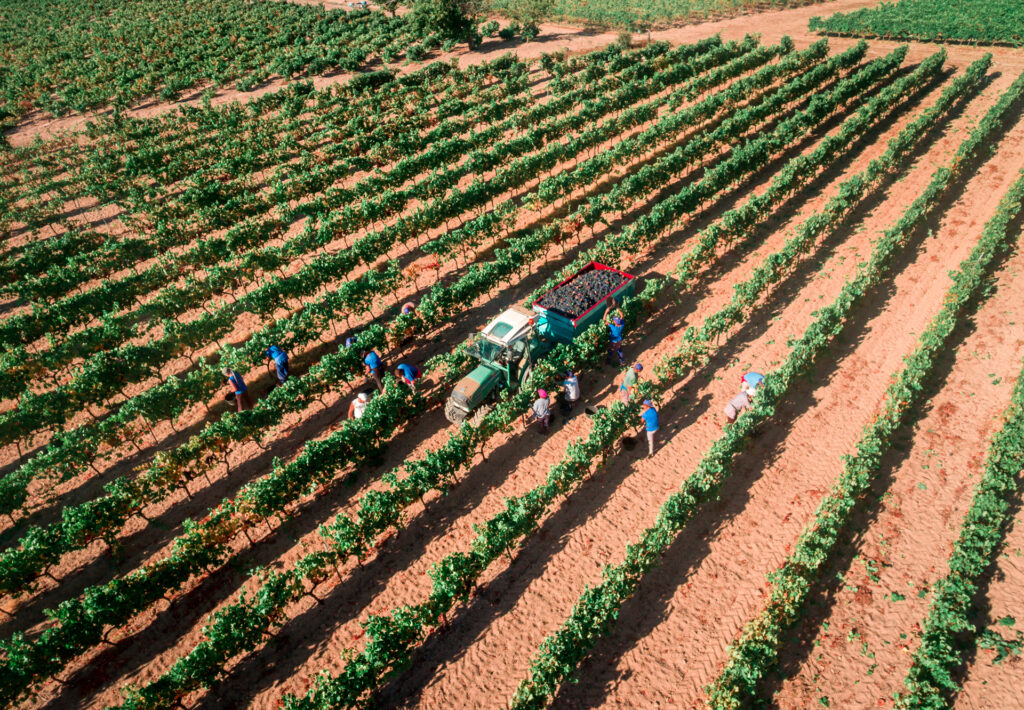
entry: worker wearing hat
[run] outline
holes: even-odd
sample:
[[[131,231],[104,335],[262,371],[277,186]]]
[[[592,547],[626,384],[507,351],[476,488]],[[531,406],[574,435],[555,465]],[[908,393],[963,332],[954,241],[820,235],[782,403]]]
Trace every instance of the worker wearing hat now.
[[[649,452],[648,456],[653,457],[654,453],[655,435],[659,428],[659,419],[658,414],[651,400],[645,398],[641,412],[641,418],[643,419],[648,443]]]
[[[633,367],[628,370],[623,377],[622,381],[619,388],[619,394],[620,400],[624,403],[628,403],[631,399],[633,391],[638,381],[639,373],[644,369],[641,363],[635,363]]]
[[[622,312],[616,308],[614,311],[610,309],[605,314],[604,319],[609,328],[609,340],[608,351],[606,360],[608,364],[614,364],[613,355],[617,357],[618,365],[624,365],[624,359],[622,348],[623,333],[625,324],[621,315],[615,315]]]
[[[348,419],[358,419],[363,415],[368,405],[369,399],[368,395],[364,392],[360,392],[357,396],[357,398],[351,402],[348,411]]]
[[[538,397],[532,405],[532,415],[535,420],[539,422],[541,433],[547,433],[549,429],[550,415],[550,402],[548,394],[545,389],[538,389],[537,393]]]

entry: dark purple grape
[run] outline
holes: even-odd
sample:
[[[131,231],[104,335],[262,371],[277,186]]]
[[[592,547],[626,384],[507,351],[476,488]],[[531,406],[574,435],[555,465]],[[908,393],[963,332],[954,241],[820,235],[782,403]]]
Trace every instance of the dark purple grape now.
[[[601,270],[590,270],[578,276],[547,294],[538,302],[544,307],[574,319],[580,316],[622,284],[625,279],[616,272]]]

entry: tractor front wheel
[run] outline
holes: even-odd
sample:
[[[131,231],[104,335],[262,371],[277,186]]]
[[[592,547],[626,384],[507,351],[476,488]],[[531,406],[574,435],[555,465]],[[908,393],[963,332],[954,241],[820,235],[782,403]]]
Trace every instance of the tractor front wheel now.
[[[453,424],[459,425],[463,423],[467,417],[467,413],[463,410],[455,405],[451,400],[447,400],[445,406],[444,411],[446,419]]]

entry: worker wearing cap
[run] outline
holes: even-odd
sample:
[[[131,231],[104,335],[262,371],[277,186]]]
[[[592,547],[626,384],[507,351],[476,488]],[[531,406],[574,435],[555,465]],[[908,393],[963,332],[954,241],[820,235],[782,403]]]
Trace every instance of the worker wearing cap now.
[[[379,391],[383,391],[382,377],[383,371],[383,363],[379,355],[374,350],[362,350],[361,354],[363,358],[365,373],[374,380]]]
[[[285,384],[289,376],[288,371],[288,356],[278,345],[271,345],[265,352],[265,358],[269,360],[273,361],[279,386]]]
[[[741,384],[744,389],[751,388],[756,390],[763,384],[764,376],[760,373],[752,371],[743,375],[741,379]]]
[[[614,364],[613,355],[617,356],[618,366],[624,364],[624,358],[622,350],[622,345],[624,326],[624,320],[618,316],[613,316],[607,321],[609,329],[609,342],[607,358],[608,364]]]
[[[550,402],[547,391],[543,389],[537,391],[538,397],[534,402],[532,406],[532,414],[534,419],[540,423],[540,429],[541,433],[547,433],[549,428],[550,416]]]
[[[654,453],[654,447],[655,435],[659,428],[659,419],[658,414],[651,400],[648,399],[643,401],[643,407],[641,412],[641,416],[644,421],[649,451],[648,457],[653,457]]]
[[[246,409],[251,409],[252,405],[247,393],[247,387],[241,375],[230,368],[226,367],[221,371],[227,379],[233,393],[237,411],[240,412]]]
[[[620,400],[624,403],[628,403],[631,399],[633,390],[638,382],[639,373],[644,369],[641,363],[635,363],[633,367],[626,372],[620,385],[619,392]]]
[[[416,390],[415,383],[421,376],[420,370],[412,364],[400,363],[395,370],[395,375],[403,382],[408,385],[414,393]]]
[[[566,371],[563,383],[563,387],[565,394],[565,402],[569,410],[572,409],[581,396],[581,392],[578,379],[572,371]]]
[[[363,415],[368,405],[369,399],[368,395],[364,392],[360,392],[357,396],[357,398],[351,402],[348,411],[348,419],[358,419]]]

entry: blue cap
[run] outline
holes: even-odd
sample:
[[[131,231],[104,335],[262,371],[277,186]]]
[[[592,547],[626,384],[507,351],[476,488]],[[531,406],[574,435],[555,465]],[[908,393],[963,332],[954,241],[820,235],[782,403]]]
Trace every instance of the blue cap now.
[[[653,404],[651,400],[649,399],[645,399],[643,402],[643,404],[649,406],[653,406]]]
[[[618,326],[624,325],[623,324],[623,320],[617,316],[613,318],[613,323]]]
[[[643,369],[643,365],[639,363],[637,363],[634,365],[634,369],[637,371],[642,371]]]
[[[355,343],[355,339],[352,337],[348,337],[345,341],[345,347],[351,347],[356,344]]]

